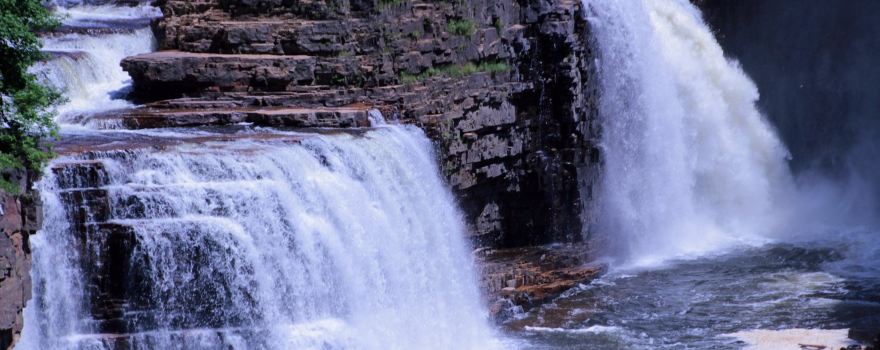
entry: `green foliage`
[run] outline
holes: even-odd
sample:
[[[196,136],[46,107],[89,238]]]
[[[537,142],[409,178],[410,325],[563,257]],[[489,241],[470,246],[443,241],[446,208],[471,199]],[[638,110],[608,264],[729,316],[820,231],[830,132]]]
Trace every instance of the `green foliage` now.
[[[378,4],[380,9],[385,9],[390,7],[399,5],[404,3],[408,0],[378,0]]]
[[[501,35],[503,28],[503,23],[502,23],[500,18],[499,17],[495,17],[493,21],[493,26],[496,30],[499,35]]]
[[[54,28],[60,22],[42,5],[40,0],[0,0],[0,6],[3,10],[0,14],[0,170],[21,169],[39,171],[52,154],[43,144],[44,138],[57,136],[57,128],[53,120],[54,112],[53,108],[62,99],[58,92],[41,84],[34,75],[28,72],[28,68],[43,58],[40,40],[36,33]],[[7,181],[0,179],[0,187],[7,191],[12,185]]]
[[[441,76],[456,78],[462,77],[482,72],[494,73],[510,71],[509,64],[499,61],[490,61],[477,64],[470,62],[459,65],[449,65],[438,67],[433,67],[426,70],[419,74],[410,74],[404,72],[400,74],[400,82],[406,84],[410,84],[426,80],[432,77]]]
[[[465,19],[455,19],[448,22],[447,27],[448,32],[458,36],[464,36],[469,37],[473,35],[476,31],[476,24],[472,21]]]

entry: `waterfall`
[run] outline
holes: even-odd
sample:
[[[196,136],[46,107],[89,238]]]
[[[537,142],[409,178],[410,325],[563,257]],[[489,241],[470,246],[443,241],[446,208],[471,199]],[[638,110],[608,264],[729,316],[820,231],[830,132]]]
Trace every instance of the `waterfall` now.
[[[130,77],[121,69],[120,62],[124,57],[152,51],[155,44],[152,32],[149,27],[150,20],[161,15],[157,8],[146,5],[131,7],[80,5],[65,8],[66,2],[56,3],[54,12],[62,18],[62,25],[57,32],[48,34],[43,39],[44,51],[49,53],[50,59],[34,67],[32,71],[45,81],[63,92],[68,101],[59,108],[58,122],[62,124],[77,124],[85,114],[121,108],[130,107],[131,103],[124,100]]]
[[[134,349],[483,349],[496,346],[479,294],[462,221],[448,189],[439,176],[430,141],[414,126],[385,125],[362,134],[300,135],[298,142],[264,140],[257,138],[183,145],[167,150],[133,150],[91,153],[55,159],[40,184],[48,225],[33,237],[35,292],[27,311],[26,331],[20,349],[115,349],[121,340]]]
[[[685,0],[643,0],[638,1],[584,0],[585,14],[591,24],[597,49],[601,89],[599,110],[602,128],[603,174],[598,195],[598,240],[612,256],[637,264],[650,264],[670,258],[699,254],[736,244],[758,242],[775,231],[788,215],[784,203],[793,187],[786,162],[788,152],[755,106],[759,96],[755,86],[736,63],[728,60],[696,8]]]

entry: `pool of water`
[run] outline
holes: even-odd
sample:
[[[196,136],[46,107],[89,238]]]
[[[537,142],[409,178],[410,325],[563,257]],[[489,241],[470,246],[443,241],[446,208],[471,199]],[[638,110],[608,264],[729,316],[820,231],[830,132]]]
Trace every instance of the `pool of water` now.
[[[519,316],[505,325],[506,330],[527,349],[715,349],[776,348],[774,341],[789,337],[797,349],[797,343],[846,345],[848,329],[880,331],[880,255],[872,232],[842,234],[847,239],[820,242],[772,244],[761,247],[740,248],[720,254],[689,260],[669,262],[663,266],[639,270],[613,270],[604,277],[570,291],[553,302]]]

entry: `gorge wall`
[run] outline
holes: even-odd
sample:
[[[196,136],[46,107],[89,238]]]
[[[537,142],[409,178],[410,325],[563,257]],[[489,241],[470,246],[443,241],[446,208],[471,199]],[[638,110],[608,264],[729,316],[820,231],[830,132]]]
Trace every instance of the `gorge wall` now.
[[[134,79],[134,95],[148,105],[121,118],[126,127],[175,126],[230,123],[240,121],[297,126],[345,126],[359,123],[345,109],[376,105],[387,118],[420,125],[438,145],[442,168],[465,213],[473,239],[477,246],[510,247],[582,239],[581,213],[595,173],[596,148],[594,65],[587,38],[589,29],[580,12],[580,1],[458,1],[342,0],[320,1],[294,0],[210,0],[188,1],[158,1],[165,17],[154,24],[161,51],[128,58],[121,63]],[[254,110],[279,109],[267,116]],[[284,112],[296,107],[298,115]]]
[[[31,254],[28,242],[29,236],[33,234],[41,227],[42,223],[39,195],[29,190],[31,181],[23,171],[5,172],[2,176],[17,185],[17,193],[13,194],[0,190],[0,349],[7,349],[20,337],[23,327],[23,319],[22,310],[31,296]]]

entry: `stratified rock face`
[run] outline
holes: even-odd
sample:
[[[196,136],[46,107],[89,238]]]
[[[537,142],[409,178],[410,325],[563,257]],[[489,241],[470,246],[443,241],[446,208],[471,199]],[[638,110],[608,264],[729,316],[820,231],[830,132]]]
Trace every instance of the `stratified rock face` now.
[[[150,104],[144,110],[119,117],[134,124],[173,126],[181,120],[189,127],[204,119],[214,125],[247,118],[245,113],[254,109],[279,109],[350,108],[354,106],[377,106],[388,118],[421,125],[437,143],[440,163],[462,207],[475,242],[482,246],[518,246],[556,241],[576,241],[582,238],[581,206],[587,202],[597,162],[595,143],[596,90],[593,57],[588,44],[588,27],[582,16],[579,1],[534,1],[492,0],[423,2],[387,0],[168,0],[159,2],[166,17],[154,24],[161,52],[127,58],[122,64],[134,80],[134,95]],[[216,117],[233,111],[236,117]],[[174,116],[175,107],[186,117]]]
[[[39,198],[34,192],[28,190],[28,178],[23,172],[12,171],[1,175],[11,180],[18,185],[19,195],[14,195],[0,190],[0,349],[10,349],[21,335],[23,324],[23,310],[26,303],[31,297],[31,278],[30,274],[31,258],[28,237],[41,227],[41,212]]]

